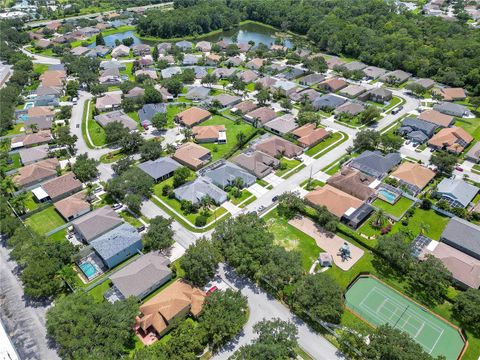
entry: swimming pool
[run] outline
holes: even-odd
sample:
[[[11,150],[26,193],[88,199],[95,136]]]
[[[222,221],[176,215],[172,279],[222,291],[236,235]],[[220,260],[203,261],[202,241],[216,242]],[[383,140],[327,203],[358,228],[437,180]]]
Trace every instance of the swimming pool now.
[[[394,203],[398,196],[398,195],[388,190],[384,189],[380,189],[379,192],[380,197],[386,201],[392,204]]]
[[[97,274],[97,270],[95,266],[91,263],[87,261],[88,262],[83,262],[83,263],[79,265],[82,271],[88,279],[90,279],[94,277]]]
[[[24,109],[28,109],[27,110],[33,107],[34,107],[34,102],[27,102],[26,104],[25,102]]]

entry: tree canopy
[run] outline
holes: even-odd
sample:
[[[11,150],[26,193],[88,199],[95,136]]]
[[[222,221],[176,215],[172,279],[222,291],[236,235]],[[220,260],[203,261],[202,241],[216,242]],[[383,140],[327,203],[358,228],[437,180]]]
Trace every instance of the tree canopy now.
[[[206,285],[208,281],[214,277],[220,258],[217,250],[210,240],[202,238],[188,248],[180,261],[181,268],[185,270],[185,278],[196,286],[202,286]]]

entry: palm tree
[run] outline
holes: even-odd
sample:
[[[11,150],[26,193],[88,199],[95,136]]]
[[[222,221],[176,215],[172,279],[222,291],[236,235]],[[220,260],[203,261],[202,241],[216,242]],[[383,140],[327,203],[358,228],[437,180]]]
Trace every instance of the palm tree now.
[[[422,222],[419,224],[420,230],[420,234],[425,236],[425,235],[430,229],[430,225],[424,222]]]
[[[191,129],[190,128],[186,128],[181,131],[187,141],[191,139],[193,137],[193,133]]]
[[[242,146],[244,143],[246,139],[246,137],[244,133],[243,132],[239,132],[239,134],[238,132],[236,136],[237,144],[240,146]]]
[[[383,210],[381,209],[380,209],[373,215],[372,220],[372,225],[377,228],[381,227],[385,222],[386,220],[386,216]]]
[[[88,183],[86,186],[85,195],[86,193],[86,200],[91,203],[94,197],[94,192],[93,185],[92,183]]]

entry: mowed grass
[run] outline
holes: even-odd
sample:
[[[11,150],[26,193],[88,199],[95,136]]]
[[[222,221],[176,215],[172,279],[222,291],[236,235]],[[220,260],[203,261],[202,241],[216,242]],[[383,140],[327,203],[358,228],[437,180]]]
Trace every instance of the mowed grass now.
[[[213,115],[210,119],[206,121],[201,123],[200,126],[217,125],[225,125],[226,130],[227,142],[226,144],[217,144],[213,143],[205,144],[200,144],[204,147],[210,150],[212,157],[212,161],[215,161],[226,156],[234,147],[237,143],[237,134],[242,133],[247,137],[253,132],[255,131],[255,128],[245,122],[241,121],[238,124],[231,120],[219,115]]]
[[[397,201],[394,205],[391,204],[383,200],[378,198],[374,201],[372,205],[377,208],[384,210],[385,212],[394,216],[398,218],[408,210],[412,205],[413,201],[402,196]]]
[[[459,119],[457,118],[454,124],[454,126],[461,127],[467,131],[470,134],[478,141],[480,140],[480,118],[464,119]]]
[[[93,146],[100,146],[105,145],[105,132],[103,128],[93,119],[93,113],[95,105],[93,101],[89,101],[89,102],[85,104],[84,117],[82,123],[82,132],[87,143]],[[88,119],[88,132],[90,136],[91,142],[89,140],[87,134],[87,117]],[[90,106],[89,112],[87,115],[88,103]]]
[[[31,216],[25,220],[25,223],[31,227],[34,231],[41,235],[43,235],[52,230],[65,224],[65,220],[60,216],[56,210],[53,205]]]
[[[167,128],[173,128],[175,125],[174,119],[177,114],[185,110],[187,108],[186,107],[179,105],[168,105],[167,108]]]
[[[307,155],[313,157],[319,156],[323,153],[322,152],[326,147],[330,146],[341,139],[342,137],[342,133],[338,132],[331,134],[331,136],[323,141],[308,149],[305,153]],[[348,137],[345,136],[345,141]],[[340,145],[340,141],[337,145],[337,146]]]
[[[246,189],[243,189],[240,197],[236,198],[232,196],[230,200],[232,204],[237,205],[239,204],[251,196],[253,195]]]
[[[301,162],[297,160],[293,159],[282,158],[280,161],[280,169],[275,172],[275,175],[281,177],[293,169],[301,164]],[[284,167],[283,169],[281,168]]]

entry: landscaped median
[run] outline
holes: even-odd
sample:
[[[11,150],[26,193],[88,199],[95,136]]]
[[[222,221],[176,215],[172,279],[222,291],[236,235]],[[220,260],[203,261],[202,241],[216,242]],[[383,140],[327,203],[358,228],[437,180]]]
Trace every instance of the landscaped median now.
[[[88,100],[85,105],[82,120],[82,134],[86,143],[89,148],[93,148],[100,147],[105,145],[105,132],[103,128],[93,119],[93,110],[94,110],[92,101]]]

